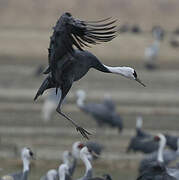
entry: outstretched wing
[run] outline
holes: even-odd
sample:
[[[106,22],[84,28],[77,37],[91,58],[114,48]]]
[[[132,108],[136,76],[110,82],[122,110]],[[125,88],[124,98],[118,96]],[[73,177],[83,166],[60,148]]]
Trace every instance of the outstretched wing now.
[[[91,43],[92,44],[95,44],[94,45],[102,42],[106,42],[110,41],[114,38],[116,37],[116,29],[115,31],[116,26],[113,24],[118,20],[113,20],[110,18],[108,18],[103,20],[97,21],[87,21],[75,20],[75,22],[71,24],[71,36],[73,40],[72,40],[74,44],[78,49],[83,50],[82,48],[86,46],[89,47]]]
[[[62,60],[65,55],[69,54],[69,52],[72,56],[74,52],[74,47],[75,47],[82,51],[85,46],[89,47],[92,44],[98,44],[98,43],[111,41],[112,39],[116,37],[117,34],[116,25],[113,24],[117,21],[111,19],[113,18],[109,18],[98,21],[85,21],[77,19],[76,19],[69,13],[64,13],[58,20],[54,28],[54,30],[53,35],[52,35],[50,40],[49,55],[49,64],[51,68],[47,71],[47,73],[51,70],[55,69],[56,66],[58,61]],[[66,62],[62,62],[63,65]],[[62,65],[57,64],[60,66]]]

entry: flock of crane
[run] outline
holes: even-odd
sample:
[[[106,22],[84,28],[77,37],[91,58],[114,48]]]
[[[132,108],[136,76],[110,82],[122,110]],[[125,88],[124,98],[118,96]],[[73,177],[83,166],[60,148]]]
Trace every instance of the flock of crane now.
[[[49,65],[44,72],[47,76],[41,85],[34,99],[35,100],[48,89],[53,89],[44,104],[42,112],[44,119],[47,120],[51,118],[51,111],[55,108],[58,113],[65,118],[80,132],[82,136],[88,139],[90,134],[87,130],[82,127],[75,121],[61,111],[61,107],[65,98],[74,82],[80,80],[88,71],[91,68],[107,73],[117,74],[136,81],[143,86],[145,86],[138,77],[137,73],[133,68],[127,67],[113,67],[105,65],[94,55],[88,51],[83,50],[85,46],[95,45],[99,43],[110,41],[116,37],[118,33],[118,28],[113,24],[117,22],[111,18],[107,18],[99,21],[85,21],[75,18],[69,13],[64,13],[58,20],[54,28],[53,27],[54,32],[50,39],[50,45],[48,51],[48,55]],[[139,168],[138,180],[158,180],[179,179],[179,170],[177,166],[173,168],[167,166],[172,161],[176,160],[179,154],[179,142],[178,137],[173,137],[169,135],[159,134],[155,136],[145,132],[141,129],[142,125],[142,119],[141,117],[137,120],[136,129],[136,136],[132,138],[126,151],[129,152],[132,150],[150,154],[145,157],[140,163]],[[77,165],[77,160],[81,159],[85,166],[86,170],[84,175],[79,180],[110,180],[112,179],[110,175],[106,174],[102,177],[94,177],[93,172],[92,161],[100,156],[103,146],[94,142],[88,141],[87,143],[79,142],[75,142],[72,146],[72,151],[65,151],[63,154],[63,163],[54,169],[50,169],[40,180],[71,180]],[[77,98],[77,105],[80,109],[82,111],[92,116],[100,127],[104,124],[107,124],[113,127],[117,127],[121,132],[123,128],[123,121],[116,111],[114,102],[108,97],[101,104],[89,103],[85,103],[86,93],[80,89],[76,94]],[[2,176],[0,180],[27,180],[30,167],[30,161],[35,156],[31,149],[24,147],[21,152],[21,156],[23,163],[23,168],[22,172]],[[161,31],[156,30],[154,33],[155,41],[152,47],[146,49],[146,55],[154,57],[153,50],[157,51],[159,45],[159,41],[162,36]],[[164,150],[166,145],[172,146],[174,150]],[[151,64],[147,63],[146,67],[153,68]]]
[[[178,164],[174,167],[168,167],[169,164],[174,161],[179,157],[179,137],[172,136],[167,134],[165,135],[160,133],[154,136],[142,130],[142,121],[141,117],[137,119],[136,128],[136,136],[132,138],[128,148],[127,147],[127,152],[132,151],[138,151],[148,154],[141,161],[139,165],[138,172],[138,180],[179,180],[179,173]],[[96,160],[101,154],[104,148],[101,144],[95,142],[89,141],[85,142],[76,141],[72,146],[72,150],[70,151],[67,150],[63,152],[62,162],[59,166],[54,169],[51,169],[46,172],[46,174],[41,176],[40,180],[68,180],[72,179],[74,173],[77,166],[77,162],[80,158],[84,164],[85,168],[85,174],[78,179],[83,180],[112,180],[111,174],[105,174],[100,177],[93,177],[93,170],[92,161]],[[6,175],[2,176],[0,180],[27,180],[30,169],[30,163],[31,159],[35,159],[34,154],[30,148],[25,147],[21,151],[21,157],[23,164],[23,168],[21,172]],[[171,149],[164,150],[167,144]]]

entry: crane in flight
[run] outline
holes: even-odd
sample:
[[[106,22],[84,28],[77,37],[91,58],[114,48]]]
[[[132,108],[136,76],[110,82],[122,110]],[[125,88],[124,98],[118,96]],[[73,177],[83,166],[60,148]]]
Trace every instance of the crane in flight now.
[[[48,56],[49,65],[43,74],[48,74],[38,90],[34,99],[35,100],[46,90],[52,88],[56,88],[56,92],[61,90],[61,97],[58,105],[56,111],[61,115],[71,122],[82,135],[83,136],[88,139],[89,132],[83,128],[79,126],[76,122],[61,111],[61,106],[64,99],[72,86],[73,82],[77,81],[83,77],[89,70],[91,68],[96,69],[105,73],[112,73],[119,74],[128,78],[133,79],[145,86],[142,82],[138,79],[136,71],[132,68],[128,67],[112,67],[104,65],[100,61],[96,56],[89,52],[82,49],[86,46],[89,47],[91,43],[94,45],[102,42],[106,42],[110,41],[117,36],[117,32],[115,24],[116,20],[111,20],[111,18],[107,18],[102,20],[96,21],[84,21],[74,18],[71,14],[67,12],[62,15],[57,22],[54,28],[53,34],[51,37],[50,44]]]

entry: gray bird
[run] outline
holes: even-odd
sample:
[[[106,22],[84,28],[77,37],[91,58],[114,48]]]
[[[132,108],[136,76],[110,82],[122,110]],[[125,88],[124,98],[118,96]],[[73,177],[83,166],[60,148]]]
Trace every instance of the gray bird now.
[[[159,143],[159,147],[158,151],[156,151],[152,153],[147,156],[140,162],[139,171],[139,172],[143,172],[149,167],[151,163],[156,162],[157,160],[165,164],[166,165],[167,165],[171,162],[175,160],[179,157],[179,151],[165,150],[164,150],[166,143],[166,139],[164,135],[163,134],[159,134],[159,135],[154,137],[156,141],[160,142]]]
[[[76,180],[112,180],[110,175],[108,174],[103,175],[103,177],[93,177],[93,170],[91,162],[93,155],[94,151],[88,147],[87,146],[83,147],[80,151],[80,158],[84,163],[85,164],[85,168],[86,168],[84,176],[79,179]]]
[[[115,106],[113,102],[110,101],[112,100],[106,99],[105,99],[103,103],[84,103],[86,97],[86,93],[82,90],[78,90],[76,94],[77,96],[77,105],[80,109],[81,110],[86,113],[90,115],[94,118],[100,128],[102,126],[105,124],[115,128],[116,127],[118,128],[119,132],[121,132],[123,128],[123,121],[121,117],[119,115],[115,110]]]
[[[26,180],[28,179],[28,175],[30,168],[30,159],[34,158],[33,157],[33,153],[30,148],[26,148],[26,147],[22,149],[21,154],[21,158],[23,162],[23,170],[20,172],[7,175],[2,176],[0,180]]]
[[[90,68],[94,68],[100,71],[107,73],[112,73],[119,74],[128,78],[133,79],[139,82],[144,85],[138,78],[136,73],[134,69],[127,67],[110,67],[103,64],[91,53],[82,49],[82,47],[86,46],[89,44],[96,44],[99,42],[106,42],[111,40],[116,37],[116,31],[113,25],[116,21],[109,21],[109,18],[101,21],[95,22],[89,22],[83,21],[76,19],[69,13],[64,13],[59,19],[55,27],[54,28],[54,32],[51,38],[49,50],[49,66],[45,72],[45,74],[48,74],[47,78],[43,82],[38,91],[34,99],[35,101],[39,95],[42,95],[45,90],[52,88],[56,88],[57,90],[61,90],[61,98],[57,107],[57,112],[71,122],[82,135],[87,138],[90,133],[81,127],[75,122],[65,114],[61,110],[61,105],[64,99],[72,86],[74,82],[79,80],[88,72]],[[72,46],[76,46],[78,50],[77,50]]]
[[[169,169],[166,166],[165,160],[163,154],[164,156],[163,152],[166,142],[165,136],[162,134],[158,134],[160,135],[155,136],[155,140],[159,141],[160,146],[158,151],[157,153],[157,157],[153,159],[149,159],[149,157],[147,157],[147,161],[144,162],[146,163],[141,164],[140,168],[142,166],[143,166],[139,173],[140,173],[137,179],[138,180],[172,180],[176,180],[176,178],[169,173]],[[151,155],[150,157],[152,157]]]
[[[89,150],[87,146],[83,147],[80,151],[80,158],[83,162],[85,165],[85,172],[84,176],[83,176],[80,178],[76,180],[89,180],[87,179],[92,178],[93,174],[92,170],[92,166],[90,160],[92,160],[92,151],[90,149]]]
[[[152,137],[153,136],[148,133],[142,130],[142,127],[143,121],[141,116],[138,116],[136,122],[136,135],[133,137],[131,139],[127,148],[126,152],[134,151],[135,152],[139,151],[140,152],[147,153],[151,153],[157,150],[158,148],[158,142],[154,141]]]

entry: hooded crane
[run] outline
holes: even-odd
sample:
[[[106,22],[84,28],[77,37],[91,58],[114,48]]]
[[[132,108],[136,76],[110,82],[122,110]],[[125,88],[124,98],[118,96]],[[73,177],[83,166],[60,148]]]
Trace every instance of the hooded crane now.
[[[26,148],[26,147],[22,149],[21,154],[21,158],[23,162],[23,171],[21,172],[15,173],[8,175],[4,175],[6,176],[1,177],[1,180],[26,180],[28,179],[28,175],[30,167],[30,159],[34,158],[33,157],[33,153],[30,148]]]
[[[151,153],[157,150],[158,148],[158,142],[155,142],[152,138],[151,140],[152,136],[152,135],[149,134],[142,130],[142,128],[143,120],[141,116],[138,116],[136,120],[136,135],[133,137],[131,139],[127,148],[126,152],[130,152],[131,150],[135,152],[139,151],[140,152],[147,153]]]
[[[155,140],[159,141],[160,147],[157,153],[157,157],[155,161],[148,162],[147,166],[142,170],[144,171],[140,171],[140,174],[137,180],[162,180],[176,180],[176,178],[170,175],[169,171],[168,173],[168,169],[165,165],[163,157],[163,150],[165,146],[166,142],[166,140],[163,134],[158,134],[160,135],[155,136]]]
[[[157,59],[158,53],[159,55],[160,47],[160,43],[164,36],[164,34],[163,30],[159,27],[154,27],[152,31],[153,36],[155,40],[154,41],[151,45],[145,48],[145,54],[144,52],[145,58],[145,65],[147,69],[151,70],[156,69],[156,64],[155,64]]]
[[[96,142],[90,141],[89,141],[85,143],[78,141],[74,143],[73,142],[72,149],[72,155],[76,160],[80,158],[80,150],[85,146],[86,146],[92,150],[94,153],[95,151],[95,157],[93,153],[92,159],[97,159],[101,154],[104,148],[104,146]]]
[[[91,162],[90,162],[92,159],[94,151],[93,151],[88,147],[86,146],[82,148],[80,152],[80,158],[84,163],[86,168],[84,176],[79,179],[76,180],[112,180],[110,175],[106,174],[107,175],[103,175],[103,179],[102,177],[93,177],[93,171]]]
[[[151,136],[151,135],[143,130],[142,129],[143,124],[143,120],[142,116],[138,116],[136,119],[136,136],[140,138],[150,138]]]
[[[80,109],[84,112],[92,116],[96,121],[99,127],[100,127],[104,124],[106,124],[112,127],[117,127],[119,130],[121,132],[123,128],[123,122],[120,116],[116,113],[115,108],[115,106],[113,102],[110,101],[112,100],[106,99],[105,99],[103,103],[98,104],[94,103],[84,103],[86,97],[86,93],[82,90],[78,90],[76,94],[77,94],[77,104]]]
[[[94,152],[92,155],[92,160],[96,160],[101,154],[101,153],[104,148],[101,144],[97,143],[98,142],[89,141],[85,143],[78,141],[74,143],[73,142],[72,149],[72,153],[71,152],[70,155],[66,155],[70,153],[68,152],[69,151],[64,152],[63,157],[63,161],[66,165],[67,163],[69,167],[69,175],[72,176],[76,168],[78,158],[79,160],[80,158],[80,150],[84,147],[86,146]],[[73,160],[72,163],[69,159],[71,158],[71,153],[72,155],[73,156]]]
[[[144,158],[141,162],[139,168],[139,172],[143,172],[149,167],[151,163],[158,161],[156,160],[158,159],[166,165],[167,165],[171,162],[175,160],[179,157],[179,149],[178,147],[177,151],[168,150],[164,150],[166,143],[166,139],[164,135],[163,134],[159,134],[159,135],[155,137],[155,140],[159,142],[159,146],[158,151],[152,153]],[[178,144],[179,146],[179,143]]]
[[[109,21],[109,18],[100,21],[92,22],[83,21],[76,19],[69,13],[64,13],[59,19],[55,27],[54,26],[54,31],[50,41],[49,53],[48,57],[49,61],[49,66],[45,72],[48,75],[40,87],[34,99],[35,101],[39,95],[42,95],[44,91],[51,88],[55,88],[61,91],[61,98],[57,107],[57,112],[64,117],[69,120],[86,139],[90,133],[81,127],[74,121],[61,111],[61,105],[64,99],[72,86],[73,82],[77,81],[83,77],[87,73],[90,68],[94,68],[100,71],[107,73],[113,73],[121,75],[127,77],[125,78],[133,79],[144,85],[138,78],[135,70],[129,67],[113,67],[107,66],[103,64],[91,53],[82,49],[85,46],[89,46],[89,44],[96,44],[102,42],[107,42],[111,40],[116,37],[116,32],[114,24],[117,20]],[[103,25],[102,22],[106,22]],[[74,48],[76,45],[77,49]]]

